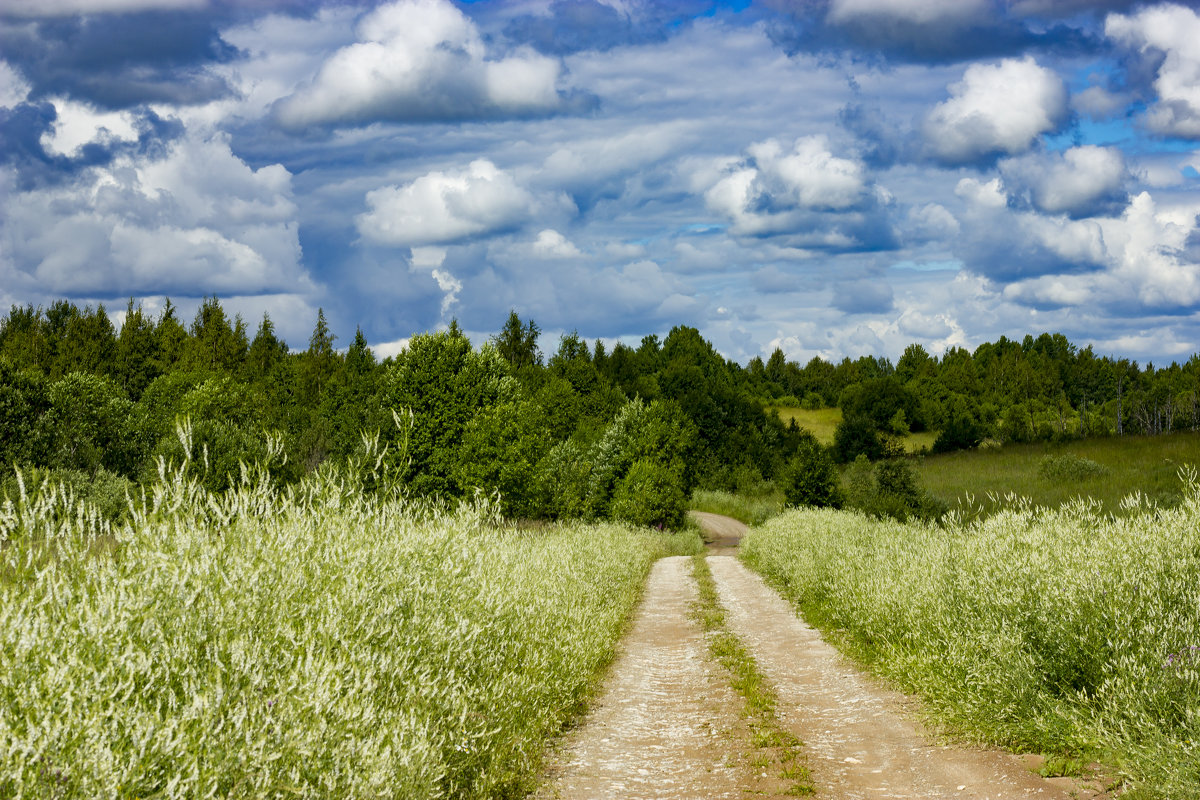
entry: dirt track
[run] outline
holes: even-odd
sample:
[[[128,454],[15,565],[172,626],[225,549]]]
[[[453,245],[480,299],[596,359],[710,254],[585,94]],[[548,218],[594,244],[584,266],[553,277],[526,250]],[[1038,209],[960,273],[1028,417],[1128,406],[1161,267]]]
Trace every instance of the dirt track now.
[[[803,741],[819,797],[844,799],[877,798],[992,800],[1092,798],[1098,793],[1067,779],[1045,779],[1029,771],[1019,757],[999,751],[958,748],[937,744],[915,719],[916,701],[886,689],[853,667],[796,615],[786,602],[731,555],[746,526],[718,515],[694,514],[710,542],[709,561],[731,629],[742,639],[778,692],[780,722]],[[750,765],[753,754],[737,716],[742,703],[728,686],[726,676],[706,658],[704,638],[687,611],[697,592],[686,558],[660,560],[653,569],[639,613],[607,680],[597,708],[565,744],[538,798],[724,798],[770,795],[773,789]]]

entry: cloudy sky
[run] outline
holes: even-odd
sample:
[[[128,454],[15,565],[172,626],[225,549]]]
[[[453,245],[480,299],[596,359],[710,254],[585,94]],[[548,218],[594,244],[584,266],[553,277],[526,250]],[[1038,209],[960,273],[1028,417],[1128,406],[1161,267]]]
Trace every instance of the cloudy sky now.
[[[725,355],[742,361],[780,346],[791,359],[899,353],[912,341],[931,351],[1051,330],[1106,352],[1162,363],[1200,350],[1200,21],[1196,6],[1116,0],[524,0],[349,2],[314,0],[5,0],[0,5],[0,304],[47,304],[60,296],[121,310],[131,295],[154,311],[167,295],[189,315],[201,297],[214,293],[253,328],[266,310],[292,345],[304,347],[321,306],[345,346],[358,324],[381,353],[455,318],[477,341],[497,330],[511,308],[542,325],[548,350],[560,331],[631,342],[681,323],[698,327]]]

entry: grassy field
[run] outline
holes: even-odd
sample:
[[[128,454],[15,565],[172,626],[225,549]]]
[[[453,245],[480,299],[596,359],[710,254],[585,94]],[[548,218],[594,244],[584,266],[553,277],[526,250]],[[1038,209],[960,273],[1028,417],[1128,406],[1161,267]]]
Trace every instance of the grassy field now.
[[[827,445],[833,442],[835,430],[842,420],[841,410],[837,408],[825,408],[813,410],[791,407],[778,407],[774,409],[785,423],[794,419],[797,425],[812,432],[819,442]],[[910,434],[903,439],[906,451],[913,453],[931,448],[937,437],[937,432],[924,431]]]
[[[1003,496],[1009,493],[1027,497],[1040,506],[1055,507],[1078,497],[1093,497],[1107,512],[1119,513],[1122,499],[1135,491],[1155,502],[1172,506],[1180,501],[1182,488],[1178,470],[1185,465],[1200,465],[1200,434],[1188,432],[1154,437],[1097,438],[1057,445],[1047,444],[1011,445],[925,457],[916,464],[921,485],[953,508],[972,497],[974,505],[987,513],[1005,505]],[[1055,459],[1062,461],[1064,456],[1085,459],[1101,469],[1054,471],[1044,468]]]
[[[856,513],[809,510],[788,512],[753,530],[742,542],[741,556],[791,599],[828,638],[860,661],[925,699],[927,709],[949,730],[966,737],[1082,762],[1097,758],[1129,778],[1133,790],[1123,797],[1190,800],[1200,796],[1200,544],[1200,488],[1192,483],[1179,507],[1115,519],[1082,502],[1052,512],[1021,505],[972,524],[942,527],[871,520]]]
[[[219,497],[178,476],[159,485],[128,524],[118,529],[50,486],[20,502],[0,504],[0,796],[16,798],[158,797],[445,798],[520,798],[530,787],[548,740],[582,710],[627,621],[652,561],[664,551],[668,538],[615,525],[558,527],[537,533],[497,530],[492,507],[482,503],[443,514],[401,499],[370,499],[327,476],[283,493],[258,483]]]

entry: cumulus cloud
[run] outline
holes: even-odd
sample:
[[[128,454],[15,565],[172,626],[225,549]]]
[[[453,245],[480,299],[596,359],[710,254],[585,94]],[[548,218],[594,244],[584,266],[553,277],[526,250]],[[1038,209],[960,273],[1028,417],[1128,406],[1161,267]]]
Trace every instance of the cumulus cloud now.
[[[833,306],[846,313],[881,313],[892,309],[894,300],[892,287],[885,280],[875,279],[861,279],[835,283],[833,290]]]
[[[1010,195],[1017,195],[1041,211],[1051,214],[1065,214],[1073,218],[1118,214],[1126,203],[1127,195],[1125,188],[1129,176],[1123,155],[1117,148],[1087,145],[1071,148],[1063,152],[1032,155],[1001,161],[1000,168]]]
[[[744,159],[721,158],[695,170],[692,185],[702,191],[708,209],[730,220],[730,232],[739,236],[786,236],[793,247],[842,250],[865,249],[891,243],[892,231],[876,211],[887,195],[878,187],[870,185],[864,166],[857,160],[833,155],[825,136],[800,137],[789,148],[773,139],[750,146]]]
[[[1042,67],[1031,57],[1018,60],[1006,59],[994,65],[974,64],[966,69],[961,81],[950,86],[950,98],[936,106],[925,119],[923,132],[928,150],[935,159],[947,165],[965,165],[991,161],[1002,155],[1013,155],[1028,151],[1040,135],[1060,130],[1067,118],[1067,91],[1061,78],[1052,70]]]
[[[512,176],[485,159],[473,161],[466,170],[452,173],[436,171],[427,174],[406,185],[384,187],[367,193],[366,202],[370,210],[357,218],[357,228],[363,236],[374,243],[396,246],[415,246],[452,243],[513,228],[530,217],[536,201],[529,191],[518,185]]]
[[[1200,17],[1195,10],[1180,5],[1165,4],[1143,9],[1131,16],[1113,14],[1106,19],[1105,33],[1120,44],[1161,60],[1153,84],[1158,100],[1146,111],[1145,122],[1150,129],[1163,135],[1200,139]]]
[[[441,121],[549,114],[567,108],[567,100],[556,90],[561,70],[559,61],[528,50],[501,58],[490,58],[477,25],[447,0],[399,0],[376,9],[359,21],[358,41],[330,55],[311,82],[280,101],[275,108],[276,118],[285,128],[296,130],[325,125],[360,125],[378,121]]]
[[[560,233],[552,229],[547,229],[540,232],[532,247],[533,252],[541,258],[568,258],[580,256],[581,252],[576,246]]]
[[[300,253],[290,175],[280,164],[252,169],[231,153],[227,138],[191,136],[173,143],[159,156],[123,154],[106,167],[87,170],[70,183],[24,192],[4,192],[3,236],[14,244],[11,253],[14,268],[33,277],[42,290],[72,296],[170,293],[196,296],[204,293],[257,294],[294,290],[312,285],[299,263]],[[9,171],[3,180],[10,183],[15,176]]]

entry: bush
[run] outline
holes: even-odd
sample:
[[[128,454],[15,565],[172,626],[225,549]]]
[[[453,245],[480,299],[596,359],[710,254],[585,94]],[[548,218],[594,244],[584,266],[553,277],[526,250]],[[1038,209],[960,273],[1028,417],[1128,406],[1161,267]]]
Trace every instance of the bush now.
[[[911,464],[905,459],[894,458],[878,462],[873,468],[864,456],[860,455],[846,471],[844,476],[846,504],[876,518],[888,517],[902,521],[913,519],[938,520],[946,511],[946,506],[919,487]]]
[[[833,448],[834,454],[839,462],[847,463],[862,455],[873,461],[884,456],[884,444],[875,423],[869,418],[864,416],[848,416],[835,429]]]
[[[682,524],[686,501],[682,486],[682,480],[677,469],[643,458],[633,464],[626,475],[618,483],[611,503],[611,513],[614,518],[636,525],[678,529]]]
[[[1056,482],[1066,482],[1090,479],[1104,475],[1108,472],[1107,468],[1091,459],[1067,453],[1055,456],[1044,456],[1040,462],[1038,470],[1040,475],[1045,479]]]
[[[792,506],[841,507],[844,500],[835,466],[827,451],[811,438],[801,442],[796,454],[782,469],[779,480],[787,505]]]
[[[977,447],[983,440],[986,432],[983,426],[972,417],[967,415],[960,415],[951,418],[938,436],[933,445],[932,452],[941,453],[964,449],[971,449]]]

